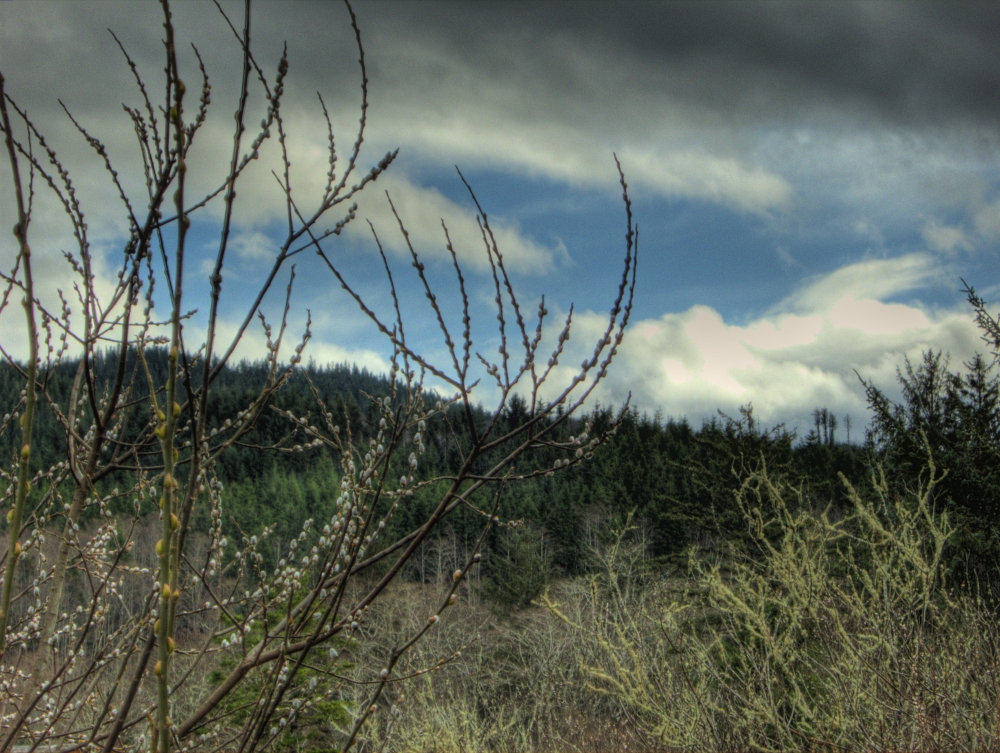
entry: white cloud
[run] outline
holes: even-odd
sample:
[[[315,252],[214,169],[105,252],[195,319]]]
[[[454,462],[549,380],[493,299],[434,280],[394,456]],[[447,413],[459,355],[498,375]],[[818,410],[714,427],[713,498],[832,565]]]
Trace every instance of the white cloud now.
[[[390,367],[389,361],[380,354],[370,349],[355,349],[345,348],[336,344],[313,340],[309,344],[304,352],[305,359],[314,359],[316,363],[321,365],[348,363],[378,374],[388,374]]]
[[[790,268],[795,267],[801,268],[803,266],[790,252],[787,247],[780,245],[775,248],[776,256],[780,259],[785,266]]]
[[[230,240],[230,245],[242,260],[252,263],[259,262],[273,262],[278,253],[278,249],[273,239],[259,231],[245,231],[237,234]]]
[[[951,256],[961,250],[968,251],[973,250],[973,243],[964,229],[958,226],[941,225],[932,219],[924,224],[921,233],[929,248],[934,251],[938,251]]]
[[[968,316],[956,312],[930,320],[919,310],[908,314],[926,325],[897,332],[883,332],[874,318],[872,327],[854,326],[839,326],[834,317],[788,315],[771,320],[762,320],[743,327],[724,323],[718,313],[704,307],[694,307],[686,312],[637,323],[626,340],[608,395],[620,400],[626,387],[634,390],[638,404],[647,409],[660,409],[667,415],[710,416],[717,408],[732,412],[740,405],[750,401],[765,420],[785,419],[792,423],[807,424],[811,410],[824,405],[839,413],[861,417],[866,409],[863,389],[854,371],[892,393],[896,392],[895,368],[908,356],[912,361],[928,348],[950,350],[957,359],[968,358],[978,345],[977,331]],[[694,358],[679,358],[669,342],[681,343],[681,351],[694,351]],[[803,334],[816,332],[810,340],[804,340]]]
[[[871,221],[865,218],[854,221],[853,229],[857,234],[869,240],[877,246],[883,246],[885,239],[879,227]]]
[[[83,311],[74,285],[84,285],[63,254],[68,251],[79,264],[81,260],[79,246],[72,233],[72,227],[63,208],[46,188],[36,187],[33,211],[28,233],[35,296],[49,314],[60,317],[63,305],[59,295],[61,291],[71,311],[70,321],[75,331],[83,331]],[[87,216],[90,272],[99,310],[111,305],[117,285],[118,266],[126,225],[117,215],[96,213]],[[14,358],[25,359],[29,353],[25,318],[21,304],[22,295],[16,288],[9,296],[6,308],[0,314],[0,344]],[[0,227],[12,228],[16,220],[16,205],[9,175],[0,170]],[[8,275],[16,266],[19,249],[12,234],[7,234],[0,241],[0,265]],[[59,340],[58,329],[53,325],[53,345]],[[41,311],[36,314],[36,324],[42,328]],[[76,354],[75,343],[70,339],[70,354]],[[24,281],[23,267],[18,271],[18,279]],[[44,341],[45,335],[40,328],[40,338]],[[115,319],[113,312],[105,321]],[[90,208],[90,203],[85,203],[84,209]],[[120,305],[113,311],[120,312]]]
[[[686,150],[664,153],[626,149],[620,155],[629,180],[668,197],[684,197],[702,199],[730,206],[742,211],[761,212],[786,206],[792,198],[793,189],[785,179],[760,167],[734,157],[717,155],[700,150]]]
[[[539,175],[576,186],[617,190],[612,153],[617,152],[630,184],[669,198],[692,198],[722,204],[744,212],[761,213],[787,206],[793,195],[792,185],[779,175],[764,168],[750,160],[710,145],[692,148],[679,142],[674,133],[656,128],[622,144],[619,137],[609,138],[599,130],[591,131],[561,123],[518,117],[516,112],[504,111],[496,100],[482,101],[481,91],[463,103],[463,115],[447,118],[428,109],[389,114],[379,138],[435,159],[444,158],[466,165],[486,165],[529,175]]]
[[[473,208],[453,202],[435,189],[419,185],[407,176],[402,161],[398,161],[352,200],[358,203],[357,219],[347,226],[346,234],[371,242],[371,232],[365,219],[371,219],[385,248],[405,257],[409,254],[385,195],[388,190],[417,250],[424,258],[450,261],[440,220],[446,222],[460,263],[482,273],[490,269]],[[252,261],[272,260],[277,250],[273,239],[264,234],[287,224],[286,196],[271,173],[284,174],[275,134],[259,149],[259,158],[247,167],[239,180],[233,218],[238,233],[231,243],[243,260]],[[291,169],[292,194],[299,212],[309,219],[320,204],[326,185],[327,157],[326,128],[318,105],[313,100],[285,113],[286,143]],[[522,233],[517,223],[491,213],[490,223],[509,271],[544,275],[569,259],[561,243],[548,248]],[[192,179],[198,181],[189,191],[195,197],[215,189],[224,175],[231,138],[226,123],[209,120],[196,142],[197,158],[190,160],[203,168]],[[347,190],[358,182],[384,154],[367,148],[359,158],[357,170],[348,179]],[[348,213],[350,201],[331,208],[316,227],[321,231],[331,227]],[[224,206],[220,196],[208,206],[208,216],[220,220]],[[340,145],[338,171],[346,167],[345,145]],[[296,217],[295,227],[302,225]]]
[[[742,212],[763,213],[786,206],[794,194],[791,184],[779,172],[763,166],[745,147],[753,141],[733,134],[732,123],[665,93],[660,85],[646,82],[657,92],[652,96],[636,83],[636,68],[627,61],[583,54],[580,49],[546,50],[518,59],[519,50],[498,69],[491,66],[488,72],[469,60],[425,40],[393,38],[389,46],[376,31],[373,43],[384,61],[372,88],[373,129],[369,138],[384,148],[399,145],[404,153],[439,162],[500,169],[522,175],[539,176],[578,187],[618,191],[612,152],[618,154],[630,184],[666,198],[691,198],[722,204]],[[560,78],[551,67],[563,69],[568,56],[576,67],[569,81]],[[544,65],[546,56],[555,54],[552,67]]]
[[[988,238],[995,238],[1000,236],[1000,201],[992,203],[978,206],[973,211],[973,217],[977,230],[984,236]]]
[[[367,347],[346,347],[330,341],[330,336],[338,334],[328,318],[321,313],[319,317],[313,319],[312,330],[313,335],[302,354],[305,361],[312,359],[319,365],[350,363],[377,373],[388,373],[391,364],[383,354]],[[267,356],[266,338],[259,321],[253,321],[244,333],[229,362],[236,363],[243,359],[254,361]],[[294,312],[288,322],[279,357],[279,361],[287,363],[301,341],[305,326],[305,312]],[[216,327],[216,355],[221,355],[229,346],[238,331],[239,321],[220,317]],[[185,339],[188,350],[195,350],[204,342],[206,333],[204,322],[188,323],[185,329]],[[276,335],[280,321],[269,319]]]
[[[699,304],[684,311],[632,323],[618,358],[595,396],[603,403],[620,404],[630,390],[639,408],[694,420],[711,417],[719,408],[732,416],[742,404],[750,402],[764,422],[786,421],[791,427],[807,430],[813,408],[826,406],[839,415],[850,415],[859,431],[867,417],[864,390],[857,376],[873,381],[891,395],[899,396],[895,369],[908,357],[917,361],[926,349],[950,351],[955,367],[981,347],[978,331],[967,309],[933,312],[917,306],[883,302],[877,299],[908,288],[931,272],[926,258],[915,255],[904,259],[864,262],[835,271],[786,300],[780,308],[744,325],[728,324],[716,310]],[[587,312],[576,316],[571,350],[562,362],[575,364],[592,346],[608,321],[604,315]],[[556,379],[565,384],[572,376],[572,368],[564,367]]]
[[[816,278],[803,288],[776,305],[771,311],[827,311],[846,296],[852,296],[856,300],[880,300],[907,291],[915,289],[934,280],[938,270],[935,260],[927,253],[913,253],[889,259],[870,259],[843,267],[833,272]]]
[[[358,199],[358,219],[348,225],[348,233],[370,239],[371,231],[364,219],[371,219],[384,248],[402,256],[410,256],[406,244],[385,194],[387,190],[407,230],[415,249],[424,259],[450,261],[442,221],[447,227],[456,254],[462,266],[480,272],[489,271],[489,262],[474,211],[453,202],[435,189],[418,186],[402,175],[390,173],[378,180],[377,186],[369,186]],[[515,223],[490,215],[490,225],[508,271],[532,274],[544,274],[569,260],[564,244],[558,243],[552,248],[542,246],[523,234]]]

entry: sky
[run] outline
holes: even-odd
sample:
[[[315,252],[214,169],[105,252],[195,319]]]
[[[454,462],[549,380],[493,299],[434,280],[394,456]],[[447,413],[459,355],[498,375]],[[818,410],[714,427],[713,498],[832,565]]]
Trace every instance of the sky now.
[[[1000,6],[992,2],[499,2],[354,2],[367,66],[369,102],[359,175],[398,148],[390,169],[359,195],[355,221],[323,246],[330,259],[380,316],[392,321],[392,303],[371,230],[377,231],[393,271],[411,347],[444,366],[451,361],[389,205],[390,196],[438,294],[447,324],[461,333],[461,308],[441,221],[445,223],[465,274],[473,315],[474,352],[495,353],[498,344],[492,276],[460,169],[487,213],[524,311],[535,312],[543,294],[552,324],[543,343],[551,345],[572,303],[574,329],[551,389],[591,352],[606,323],[624,258],[625,213],[613,154],[622,162],[639,230],[639,271],[633,315],[621,352],[593,398],[616,407],[629,396],[638,410],[700,422],[749,403],[764,424],[784,423],[804,435],[818,406],[852,422],[856,442],[867,419],[863,378],[898,396],[896,369],[930,349],[948,352],[954,369],[983,348],[961,282],[972,284],[995,312],[1000,295]],[[100,291],[112,289],[129,225],[103,164],[63,112],[62,105],[106,147],[126,192],[141,209],[146,199],[135,134],[122,105],[140,106],[142,99],[110,28],[129,52],[153,95],[163,97],[162,9],[154,2],[0,2],[0,65],[9,95],[28,113],[71,172],[87,218]],[[287,0],[252,5],[251,47],[272,86],[285,43],[289,65],[283,102],[294,194],[305,209],[318,206],[328,168],[327,133],[317,91],[331,114],[341,170],[357,136],[362,77],[348,10],[340,3]],[[198,47],[212,83],[210,111],[189,158],[188,195],[198,200],[225,180],[239,89],[241,50],[220,12],[210,3],[174,2],[182,74],[195,101]],[[233,336],[288,229],[284,196],[270,171],[281,171],[277,140],[271,137],[238,185],[231,249],[225,265],[221,333]],[[288,338],[300,337],[309,311],[313,335],[305,357],[387,371],[391,349],[313,252],[297,254]],[[61,252],[73,249],[65,216],[39,185],[31,239],[41,298],[72,297],[73,273]],[[186,342],[201,342],[222,210],[218,199],[193,216],[185,278]],[[1,345],[15,357],[26,354],[21,311],[10,305],[0,313]],[[290,270],[285,268],[261,307],[270,322],[280,319]],[[0,170],[0,227],[15,223],[7,161]],[[252,81],[248,106],[251,139],[267,109],[260,84]],[[254,324],[236,353],[252,359],[265,353],[262,328]],[[0,236],[0,266],[9,271],[17,255],[13,235]],[[242,23],[242,3],[221,3],[235,23]],[[485,381],[476,393],[488,406],[497,394]],[[344,213],[336,207],[320,227],[331,227]]]

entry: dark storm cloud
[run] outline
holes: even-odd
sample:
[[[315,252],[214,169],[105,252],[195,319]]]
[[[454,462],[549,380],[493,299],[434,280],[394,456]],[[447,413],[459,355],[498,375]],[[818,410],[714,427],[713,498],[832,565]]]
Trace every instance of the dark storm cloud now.
[[[371,80],[368,142],[378,154],[400,145],[406,157],[537,173],[578,185],[606,184],[605,158],[617,150],[636,178],[664,196],[688,196],[724,203],[744,211],[766,211],[828,185],[867,186],[879,196],[899,196],[898,186],[931,186],[920,190],[940,194],[951,174],[950,201],[977,202],[983,187],[973,179],[1000,144],[1000,5],[993,3],[715,2],[703,1],[591,3],[359,2],[355,3]],[[43,119],[73,136],[58,110],[57,96],[115,147],[135,152],[121,103],[138,104],[138,94],[107,27],[114,29],[136,60],[157,98],[162,66],[162,19],[158,4],[133,2],[0,3],[0,69],[7,74],[9,91]],[[285,100],[286,114],[299,114],[294,133],[323,136],[315,92],[323,92],[342,146],[355,127],[360,96],[356,49],[346,8],[338,2],[256,2],[253,7],[253,43],[258,61],[271,79],[286,41],[291,67]],[[212,127],[221,146],[236,104],[240,51],[231,31],[211,3],[173,3],[188,83],[197,73],[187,42],[200,48],[213,82]],[[227,1],[224,6],[239,27],[243,4]],[[259,86],[254,85],[251,112],[262,112]],[[65,148],[86,150],[78,136]]]
[[[842,111],[902,125],[962,120],[991,125],[1000,118],[1000,4],[993,2],[904,3],[903,2],[725,2],[472,3],[357,2],[356,9],[369,50],[373,81],[392,84],[392,96],[403,96],[435,73],[433,66],[407,71],[389,67],[394,52],[442,56],[440,75],[448,75],[449,62],[465,66],[487,80],[508,77],[530,82],[543,103],[546,93],[562,101],[551,103],[557,111],[571,100],[616,99],[616,92],[603,90],[594,69],[625,68],[634,94],[663,97],[724,117],[770,122],[800,116],[811,109]],[[148,71],[160,67],[161,12],[155,3],[14,3],[0,7],[3,24],[0,64],[5,72],[29,76],[34,89],[86,102],[103,99],[109,88],[128,94],[128,70],[104,65],[116,51],[105,27],[113,27]],[[294,75],[306,77],[314,90],[350,71],[354,55],[345,7],[332,2],[258,3],[254,7],[254,39],[262,62],[272,69],[283,40],[289,41]],[[210,4],[174,3],[174,13],[184,35],[200,46],[216,76],[239,53],[227,28]],[[81,75],[90,60],[101,60],[100,74]],[[241,13],[239,4],[224,5],[238,24]]]
[[[685,100],[755,118],[778,118],[813,106],[860,109],[900,123],[957,118],[990,121],[1000,118],[1000,4],[991,2],[906,3],[900,2],[725,2],[470,3],[411,3],[358,7],[379,33],[420,36],[483,70],[503,69],[512,57],[528,63],[536,75],[550,75],[573,87],[565,62],[549,67],[554,54],[571,48],[606,61],[633,66],[636,86],[655,88]]]

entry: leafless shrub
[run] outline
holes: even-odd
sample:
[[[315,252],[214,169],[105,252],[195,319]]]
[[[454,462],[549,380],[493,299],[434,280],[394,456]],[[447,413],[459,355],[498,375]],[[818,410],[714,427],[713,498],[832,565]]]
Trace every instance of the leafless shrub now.
[[[943,577],[942,552],[954,529],[946,514],[933,511],[933,489],[942,477],[928,454],[926,471],[916,489],[895,491],[876,475],[870,497],[848,486],[853,512],[835,521],[802,505],[801,491],[771,477],[763,464],[737,491],[750,532],[763,555],[755,559],[733,554],[727,561],[692,560],[691,577],[628,592],[620,583],[628,568],[608,557],[604,573],[591,579],[588,611],[564,594],[546,600],[552,615],[574,630],[583,646],[586,688],[616,701],[660,747],[689,750],[993,750],[1000,744],[999,632],[995,616],[981,600],[950,592]]]
[[[202,82],[190,87],[178,77],[179,45],[168,1],[164,0],[165,99],[158,106],[122,42],[118,43],[136,79],[140,104],[124,108],[135,129],[142,157],[146,209],[131,201],[101,140],[75,119],[71,120],[106,168],[130,228],[110,294],[99,291],[86,216],[86,197],[34,121],[0,80],[0,113],[17,212],[17,263],[8,274],[0,308],[22,296],[29,356],[23,365],[4,352],[25,382],[20,404],[1,430],[20,433],[22,450],[5,472],[9,538],[0,604],[0,750],[22,745],[62,750],[237,750],[280,747],[296,719],[325,710],[340,731],[340,748],[350,748],[394,685],[414,648],[436,627],[479,558],[477,545],[417,619],[376,645],[347,679],[337,655],[363,639],[378,601],[425,541],[458,506],[475,507],[489,527],[505,484],[553,470],[524,471],[523,460],[540,447],[561,452],[560,468],[584,461],[607,436],[555,440],[555,433],[605,376],[628,324],[635,282],[636,242],[625,180],[621,177],[628,224],[624,265],[605,331],[569,385],[546,400],[542,391],[563,354],[573,316],[567,317],[551,354],[539,354],[547,309],[542,302],[532,323],[520,304],[484,211],[478,216],[495,289],[500,346],[493,357],[473,351],[466,283],[445,227],[444,235],[462,294],[463,333],[453,337],[413,246],[411,258],[447,347],[451,363],[435,363],[408,346],[389,264],[382,258],[396,304],[393,318],[383,320],[342,277],[327,246],[355,216],[354,197],[388,168],[397,154],[391,151],[364,175],[355,175],[366,124],[368,84],[360,32],[348,4],[361,67],[361,118],[353,149],[339,161],[330,127],[327,182],[310,210],[292,195],[282,104],[288,65],[286,52],[271,80],[252,53],[249,1],[241,25],[222,14],[243,54],[243,73],[229,168],[208,198],[189,199],[190,147],[207,119],[213,93],[199,55]],[[221,524],[227,492],[214,471],[220,458],[244,439],[298,365],[311,335],[308,324],[297,344],[288,345],[294,274],[290,258],[310,248],[393,346],[390,394],[373,397],[379,429],[368,443],[336,424],[318,394],[313,416],[286,415],[298,443],[287,451],[326,447],[337,453],[343,474],[333,519],[307,522],[295,540],[283,542],[276,570],[265,573],[262,554],[272,532],[247,530],[241,541],[227,542]],[[263,286],[249,295],[222,288],[237,184],[265,146],[277,149],[283,169],[275,177],[289,220]],[[38,296],[29,240],[36,194],[48,190],[65,210],[76,247],[65,255],[75,281],[56,309]],[[268,374],[262,389],[219,426],[209,426],[207,406],[212,387],[256,317],[266,333]],[[212,202],[222,202],[222,219],[208,300],[191,302],[184,288],[193,275],[186,246],[191,217]],[[470,442],[450,476],[429,479],[420,472],[429,418],[442,413],[460,416]],[[418,527],[388,546],[380,538],[386,518],[419,486],[443,485],[438,505]],[[33,423],[40,407],[52,412],[65,436],[66,458],[46,469],[32,465]],[[224,340],[218,324],[222,293],[234,292],[246,312],[233,338]],[[471,400],[480,365],[500,396],[499,406],[482,421]],[[503,434],[497,419],[516,390],[527,397],[528,420]],[[50,390],[50,375],[66,357],[80,359],[70,394],[62,398]],[[260,304],[283,273],[289,274],[280,322],[266,321]],[[209,311],[204,343],[186,343],[184,325],[193,307]],[[249,128],[248,91],[259,84],[268,103],[258,131]],[[154,317],[154,287],[169,291],[169,315],[161,322]],[[190,525],[195,509],[209,510],[209,536],[194,535]],[[454,391],[445,398],[423,387],[428,373]],[[109,379],[95,365],[103,358],[115,364]],[[120,516],[111,510],[123,499],[134,513]],[[318,224],[333,212],[337,219],[331,230]],[[157,361],[155,346],[166,346],[166,362]],[[154,500],[158,514],[139,515]]]
[[[493,751],[526,752],[542,750],[648,750],[655,741],[648,739],[616,700],[588,691],[586,666],[601,657],[566,624],[549,618],[545,610],[534,606],[509,618],[499,614],[488,602],[483,601],[449,616],[437,633],[429,635],[407,658],[403,675],[417,675],[412,682],[397,684],[389,695],[388,713],[366,729],[364,742],[370,750],[447,751]],[[415,628],[415,616],[424,614],[438,594],[432,587],[398,582],[370,617],[371,636],[358,644],[356,651],[378,655],[397,638]],[[567,605],[578,619],[589,610],[589,593],[579,580],[556,583],[553,595]],[[364,687],[354,686],[360,700]]]

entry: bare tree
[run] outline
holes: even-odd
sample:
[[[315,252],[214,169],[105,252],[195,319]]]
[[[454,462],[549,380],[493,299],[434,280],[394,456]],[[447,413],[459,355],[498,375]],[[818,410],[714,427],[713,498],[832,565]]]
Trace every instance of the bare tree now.
[[[182,749],[250,751],[276,745],[284,723],[323,697],[335,697],[341,678],[334,663],[313,661],[319,647],[341,646],[361,629],[367,612],[431,533],[460,505],[482,513],[484,536],[507,484],[583,462],[611,433],[558,440],[559,432],[604,376],[620,345],[633,303],[637,242],[625,180],[619,168],[627,219],[624,265],[605,330],[569,384],[560,390],[547,388],[570,334],[572,308],[550,354],[539,354],[547,310],[543,299],[531,323],[519,302],[485,213],[476,201],[484,252],[493,276],[500,347],[491,358],[473,350],[470,301],[457,255],[441,223],[461,294],[463,331],[454,337],[401,220],[399,225],[451,362],[435,363],[408,344],[389,262],[380,254],[395,306],[390,319],[381,318],[345,280],[327,246],[356,215],[355,196],[383,173],[397,156],[392,151],[359,178],[357,165],[366,125],[368,82],[360,33],[353,10],[347,5],[359,52],[362,98],[357,138],[339,173],[331,122],[321,97],[329,144],[327,183],[310,210],[292,196],[283,104],[287,52],[270,81],[252,52],[250,0],[239,25],[218,9],[244,56],[229,169],[209,196],[194,202],[187,195],[190,149],[207,118],[211,97],[210,80],[196,48],[201,84],[192,90],[180,79],[175,29],[168,0],[164,0],[165,101],[158,108],[124,43],[118,43],[135,78],[141,105],[127,108],[142,155],[147,208],[141,212],[128,195],[102,141],[65,111],[107,170],[130,228],[110,295],[99,292],[84,206],[85,199],[43,132],[0,81],[0,113],[17,212],[17,262],[8,274],[0,309],[22,297],[29,354],[23,364],[0,342],[9,363],[25,381],[20,403],[1,430],[22,433],[21,450],[6,469],[9,537],[0,608],[0,750],[17,742],[63,750]],[[379,426],[367,442],[337,424],[315,388],[316,417],[288,414],[290,436],[303,437],[297,449],[328,447],[340,458],[341,490],[331,521],[308,521],[294,541],[278,542],[283,554],[274,572],[264,572],[262,551],[271,531],[247,531],[234,554],[222,531],[224,488],[216,473],[217,461],[245,438],[300,362],[310,335],[309,324],[285,361],[294,278],[289,259],[310,248],[392,345],[389,394],[372,398]],[[259,152],[275,140],[283,171],[275,176],[287,206],[287,228],[262,287],[250,295],[235,291],[246,312],[233,338],[223,342],[218,325],[237,184]],[[66,258],[74,278],[75,301],[61,293],[58,311],[38,295],[29,240],[37,188],[49,191],[64,207],[76,245]],[[268,374],[258,393],[219,426],[209,426],[209,393],[256,316],[266,333]],[[456,600],[456,590],[478,559],[482,535],[423,627],[367,671],[371,701],[352,712],[340,745],[349,749],[393,681],[400,660]],[[213,202],[222,202],[222,218],[208,301],[192,303],[183,288],[194,272],[185,265],[190,218]],[[432,478],[419,472],[432,420],[461,420],[465,444],[450,437],[460,458],[452,474]],[[414,490],[430,484],[445,488],[431,514],[406,536],[382,544],[385,521]],[[51,410],[65,438],[66,458],[44,469],[31,461],[36,410]],[[266,321],[260,306],[282,273],[288,273],[284,312],[277,324]],[[185,322],[197,304],[209,310],[205,341],[185,342]],[[79,358],[70,393],[60,399],[50,378],[63,360]],[[485,414],[473,403],[472,390],[483,376],[495,385],[500,402]],[[259,85],[267,103],[260,130],[250,139],[248,94]],[[526,399],[527,419],[512,429],[498,420],[515,393]],[[153,316],[155,286],[167,288],[171,313],[163,322]],[[554,468],[525,465],[539,447],[562,453]],[[206,508],[212,524],[206,540],[192,533],[192,513]],[[447,398],[423,386],[427,374],[454,391]],[[134,500],[134,515],[113,514],[121,499]],[[139,515],[146,499],[157,501],[156,517]],[[318,224],[333,211],[339,219],[330,231]],[[98,525],[86,527],[85,514],[96,509]],[[199,640],[190,625],[210,626]],[[380,577],[361,578],[378,562]]]

